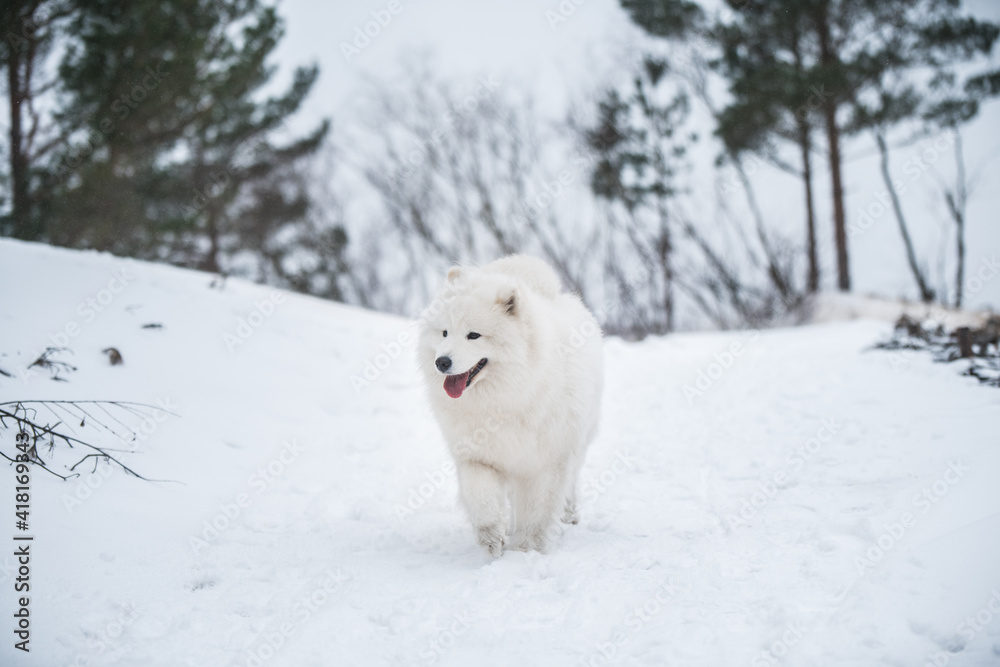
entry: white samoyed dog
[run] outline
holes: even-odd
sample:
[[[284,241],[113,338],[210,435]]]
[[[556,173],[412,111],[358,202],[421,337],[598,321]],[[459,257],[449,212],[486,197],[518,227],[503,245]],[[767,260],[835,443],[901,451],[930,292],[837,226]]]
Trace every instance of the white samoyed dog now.
[[[418,347],[419,363],[426,380],[431,405],[455,461],[461,501],[471,520],[480,544],[497,558],[507,546],[521,550],[545,550],[548,531],[560,510],[562,522],[577,524],[576,487],[585,452],[596,433],[603,380],[601,331],[597,322],[577,296],[563,292],[556,273],[540,259],[514,255],[480,267],[454,267],[448,271],[445,287],[423,314]]]

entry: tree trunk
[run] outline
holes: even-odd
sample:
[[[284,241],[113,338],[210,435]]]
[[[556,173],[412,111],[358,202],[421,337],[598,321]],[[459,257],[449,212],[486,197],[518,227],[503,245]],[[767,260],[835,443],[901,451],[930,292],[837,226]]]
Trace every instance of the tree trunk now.
[[[875,135],[881,158],[881,171],[884,182],[889,193],[895,216],[897,220],[906,251],[909,265],[917,283],[922,301],[926,303],[934,301],[934,292],[929,286],[917,260],[916,255],[897,193],[892,181],[889,169],[889,156],[887,144],[882,130],[876,130]]]
[[[811,124],[806,111],[796,111],[795,115],[798,134],[798,141],[802,155],[802,176],[805,194],[807,243],[807,293],[814,293],[818,291],[819,285],[819,264],[817,254],[816,237],[815,210],[812,187],[811,144]],[[794,58],[796,74],[801,77],[805,77],[805,69],[800,47],[801,34],[796,34],[792,44],[792,51]],[[803,105],[802,109],[808,108]]]
[[[214,273],[220,273],[220,267],[219,258],[221,249],[217,222],[215,212],[209,208],[205,211],[206,221],[206,232],[209,242],[209,249],[199,268],[204,271]]]
[[[842,291],[849,291],[851,287],[847,242],[846,225],[844,209],[839,138],[840,131],[836,121],[836,104],[831,102],[826,105],[825,114],[826,128],[829,147],[829,165],[831,173],[835,241],[838,277],[838,288]]]
[[[956,184],[954,196],[948,198],[949,207],[957,227],[957,258],[956,287],[954,304],[955,308],[961,308],[963,304],[963,291],[965,267],[965,212],[967,193],[966,189],[964,159],[962,145],[961,135],[957,127],[953,127],[956,165]]]
[[[658,240],[657,249],[664,282],[664,292],[663,303],[665,314],[665,333],[673,332],[674,328],[674,278],[672,262],[672,243],[666,206],[661,197],[658,202],[658,213],[660,220],[660,236]]]
[[[9,156],[12,192],[12,236],[19,239],[32,240],[37,237],[36,230],[31,229],[30,222],[29,199],[28,163],[24,142],[21,107],[24,97],[24,83],[21,79],[21,51],[12,44],[8,44],[7,78],[10,116],[9,139]]]
[[[800,119],[798,123],[799,127],[799,143],[801,148],[802,156],[806,211],[808,272],[807,277],[807,289],[809,293],[815,293],[819,287],[819,266],[817,253],[814,204],[812,186],[811,147],[810,128],[808,122]]]
[[[840,131],[836,117],[839,104],[836,96],[831,95],[823,103],[823,112],[826,128],[829,152],[829,165],[831,174],[835,240],[838,276],[838,288],[842,291],[849,291],[851,287],[843,193],[841,166],[840,141]],[[837,58],[831,44],[829,18],[824,4],[817,19],[817,28],[820,45],[820,62],[825,69],[838,65]]]

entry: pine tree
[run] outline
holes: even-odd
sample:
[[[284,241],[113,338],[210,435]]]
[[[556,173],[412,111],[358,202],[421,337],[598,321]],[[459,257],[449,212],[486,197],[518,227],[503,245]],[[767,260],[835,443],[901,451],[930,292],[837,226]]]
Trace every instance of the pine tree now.
[[[728,80],[732,100],[719,114],[717,132],[729,152],[738,155],[747,152],[758,153],[780,168],[801,178],[804,190],[807,270],[806,284],[808,292],[817,292],[820,280],[813,185],[813,138],[816,111],[820,108],[825,92],[810,81],[810,69],[815,65],[807,41],[808,27],[794,0],[776,0],[765,12],[761,7],[739,14],[729,23],[717,25],[713,33],[721,49],[721,56],[715,66]],[[801,167],[797,168],[781,158],[775,139],[793,142],[798,149]]]
[[[731,130],[735,125],[728,122],[725,111],[717,108],[707,82],[709,61],[700,53],[708,48],[725,43],[720,31],[722,27],[709,21],[706,13],[698,4],[685,0],[622,0],[622,5],[631,15],[634,21],[652,34],[670,40],[693,43],[694,51],[688,62],[678,68],[666,60],[665,67],[680,76],[695,96],[701,100],[716,122],[723,140],[724,152],[719,161],[731,164],[739,179],[751,214],[767,280],[784,309],[793,309],[801,305],[802,296],[795,284],[791,271],[792,265],[784,241],[769,231],[744,163],[745,154],[755,140],[748,135],[738,136],[744,129]],[[734,293],[742,291],[744,287],[727,278],[727,292]],[[760,265],[755,250],[748,247],[749,258],[755,269]],[[726,272],[716,262],[711,261],[718,271]],[[762,315],[760,310],[751,317],[758,320]],[[741,305],[739,309],[746,313],[752,310]],[[703,248],[710,254],[715,254],[702,243]],[[788,94],[782,93],[780,98],[787,98]]]
[[[888,135],[893,128],[923,119],[942,127],[953,129],[972,118],[978,111],[979,101],[973,93],[945,94],[944,100],[937,93],[947,90],[954,79],[954,68],[977,57],[989,55],[1000,31],[999,25],[960,14],[959,3],[942,3],[927,0],[923,2],[900,4],[892,16],[891,28],[883,39],[855,61],[866,85],[851,102],[849,117],[845,128],[849,133],[871,132],[879,151],[881,171],[903,241],[908,263],[923,301],[930,302],[936,298],[927,270],[920,262],[910,234],[897,188],[891,174]],[[963,270],[964,192],[959,192],[960,201],[950,201],[950,211],[958,224],[959,263],[958,276],[961,283]],[[928,68],[934,71],[928,90],[923,90],[914,74]],[[958,138],[959,172],[963,169]]]
[[[95,248],[218,271],[229,271],[241,252],[257,257],[284,226],[302,220],[310,204],[295,165],[318,149],[329,128],[325,121],[309,134],[278,147],[274,139],[301,104],[317,78],[317,67],[297,68],[291,86],[281,95],[259,99],[276,70],[266,61],[281,37],[283,27],[274,9],[256,0],[177,0],[168,4],[147,0],[90,0],[80,3],[71,31],[77,37],[70,45],[59,72],[71,103],[61,110],[58,121],[73,131],[73,142],[62,152],[53,189],[59,195],[48,237],[57,244]]]
[[[720,24],[710,26],[689,0],[620,0],[636,22],[652,34],[670,38],[696,35],[721,49],[720,70],[729,82],[733,103],[718,116],[720,136],[729,149],[762,151],[771,155],[773,138],[791,138],[799,144],[809,209],[811,167],[809,163],[811,119],[814,109],[825,131],[831,187],[838,288],[849,291],[851,285],[843,178],[842,145],[844,138],[865,129],[873,130],[883,155],[883,173],[888,160],[884,136],[888,128],[921,115],[947,123],[950,112],[967,105],[973,95],[989,96],[992,80],[988,74],[970,82],[965,100],[939,108],[939,112],[928,111],[909,77],[922,67],[952,67],[979,54],[989,53],[996,38],[996,25],[960,15],[960,0],[726,0],[729,8]],[[895,209],[910,264],[924,300],[934,297],[918,263],[897,200]],[[811,113],[799,115],[804,101]],[[810,288],[817,284],[810,269]]]
[[[631,92],[624,99],[616,90],[609,91],[600,102],[596,125],[584,133],[584,140],[596,158],[591,174],[591,189],[601,199],[624,206],[626,215],[627,254],[636,256],[648,275],[648,288],[654,292],[655,313],[639,312],[631,326],[646,333],[665,333],[675,330],[675,266],[674,249],[677,224],[669,203],[679,189],[678,176],[686,167],[685,155],[695,136],[682,131],[689,112],[689,100],[682,92],[658,90],[667,66],[661,61],[647,57],[640,73],[634,79]],[[630,289],[620,285],[620,300],[629,304],[633,298]]]
[[[8,139],[9,169],[6,180],[11,191],[10,212],[0,217],[0,235],[29,240],[41,239],[44,234],[44,223],[40,208],[41,190],[39,181],[45,176],[44,161],[59,143],[58,131],[45,121],[37,104],[55,85],[56,81],[44,79],[43,71],[64,22],[71,12],[71,6],[63,0],[5,0],[0,6],[0,23],[3,27],[0,45],[0,66],[5,72],[9,116]],[[0,206],[8,205],[0,196]]]

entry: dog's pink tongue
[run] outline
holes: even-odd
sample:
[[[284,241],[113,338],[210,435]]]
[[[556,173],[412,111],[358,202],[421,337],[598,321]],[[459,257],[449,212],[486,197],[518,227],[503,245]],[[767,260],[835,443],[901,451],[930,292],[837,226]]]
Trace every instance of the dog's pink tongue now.
[[[446,376],[444,383],[444,388],[448,395],[453,398],[457,398],[461,396],[466,386],[468,376],[468,372],[460,374]]]

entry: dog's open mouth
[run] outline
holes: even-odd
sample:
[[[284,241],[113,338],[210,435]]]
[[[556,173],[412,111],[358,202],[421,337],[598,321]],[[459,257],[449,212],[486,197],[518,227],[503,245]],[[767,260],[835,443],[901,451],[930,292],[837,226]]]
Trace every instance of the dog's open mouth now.
[[[487,363],[487,359],[483,357],[475,366],[465,373],[449,375],[445,378],[444,384],[444,388],[448,395],[453,398],[458,398],[471,383],[473,378],[484,368]]]

